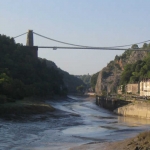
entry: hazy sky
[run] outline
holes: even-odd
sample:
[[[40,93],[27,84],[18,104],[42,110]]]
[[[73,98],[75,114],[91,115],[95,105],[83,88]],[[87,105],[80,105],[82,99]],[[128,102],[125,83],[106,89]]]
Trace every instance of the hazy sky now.
[[[148,40],[150,39],[150,0],[0,0],[0,34],[4,34],[13,37],[28,31],[28,29],[32,29],[35,32],[58,40],[82,45],[97,46],[103,47],[104,46],[112,46],[136,43],[137,42]],[[109,61],[114,59],[115,55],[123,53],[122,51],[112,51],[80,50],[62,50],[62,49],[54,51],[50,49],[39,49],[38,53],[39,57],[45,58],[51,60],[55,62],[57,66],[71,74],[92,74],[97,72],[101,70]],[[41,38],[34,35],[34,41],[35,45],[40,46],[67,46],[60,44]],[[16,42],[26,44],[26,35],[23,36],[18,38],[17,37]]]

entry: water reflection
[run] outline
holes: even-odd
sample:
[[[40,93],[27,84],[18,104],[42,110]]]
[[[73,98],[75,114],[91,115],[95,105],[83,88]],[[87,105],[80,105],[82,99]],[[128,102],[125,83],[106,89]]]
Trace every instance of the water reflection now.
[[[150,125],[150,120],[146,119],[138,118],[128,117],[118,116],[118,123],[126,124],[127,125],[132,127],[133,126],[139,126],[146,125]]]

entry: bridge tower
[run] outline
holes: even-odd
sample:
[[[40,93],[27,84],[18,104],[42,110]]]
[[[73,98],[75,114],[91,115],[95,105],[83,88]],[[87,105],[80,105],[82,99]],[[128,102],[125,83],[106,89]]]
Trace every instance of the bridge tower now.
[[[36,46],[34,46],[33,34],[33,30],[28,30],[27,37],[26,46],[24,46],[25,50],[29,52],[32,56],[34,58],[38,58],[38,47]]]
[[[28,30],[27,37],[26,46],[33,46],[34,45],[33,36],[33,30]]]

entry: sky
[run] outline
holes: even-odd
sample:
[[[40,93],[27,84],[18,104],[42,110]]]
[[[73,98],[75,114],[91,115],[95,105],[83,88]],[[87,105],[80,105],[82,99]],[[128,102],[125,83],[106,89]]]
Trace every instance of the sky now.
[[[108,47],[112,46],[121,45],[131,44],[143,41],[150,39],[150,14],[149,12],[150,0],[88,0],[0,0],[0,33],[12,37],[14,37],[21,34],[26,32],[30,29],[37,33],[41,34],[50,38],[70,43],[81,45],[85,45],[103,47]],[[72,74],[77,75],[89,74],[91,75],[99,71],[109,63],[117,55],[121,55],[123,51],[90,50],[75,50],[67,49],[69,50],[61,49],[56,50],[48,49],[38,49],[38,56],[55,62],[58,67]],[[34,45],[37,46],[68,46],[66,45],[60,44],[34,35]],[[26,44],[26,35],[15,39],[16,43],[21,43]]]

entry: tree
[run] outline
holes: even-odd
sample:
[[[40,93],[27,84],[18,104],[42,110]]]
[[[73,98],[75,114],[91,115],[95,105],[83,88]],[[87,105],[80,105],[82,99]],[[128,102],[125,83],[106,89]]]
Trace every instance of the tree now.
[[[83,93],[84,92],[84,88],[86,88],[82,85],[81,85],[76,88],[78,92]]]
[[[61,92],[66,93],[67,89],[66,91],[63,80],[63,76],[61,74],[57,69],[58,68],[51,67],[47,68],[46,60],[41,60],[33,58],[32,52],[24,47],[24,46],[15,43],[14,39],[12,39],[6,36],[2,35],[0,35],[0,94],[5,95],[8,97],[17,99],[21,99],[26,96],[32,96],[36,95],[43,96],[54,94],[61,94]],[[65,89],[65,92],[63,92],[63,89]]]
[[[134,44],[134,46],[133,44],[131,48],[134,49],[138,49],[139,48],[137,44]]]
[[[146,43],[144,43],[143,46],[144,49],[147,49],[148,48],[148,44]]]
[[[115,60],[120,60],[120,58],[117,54],[115,57]]]

